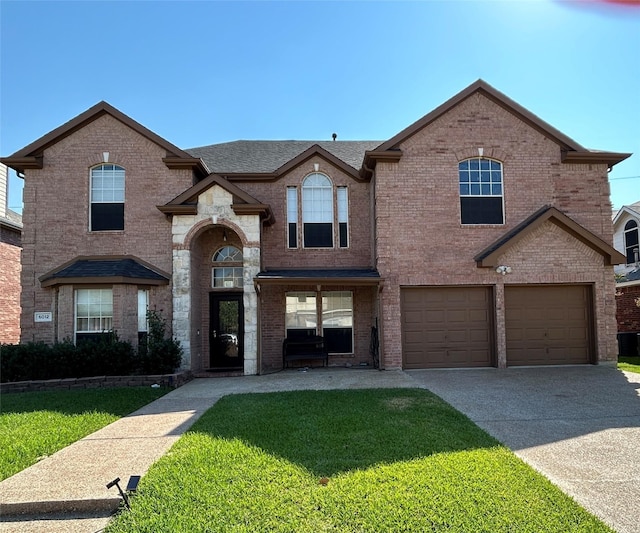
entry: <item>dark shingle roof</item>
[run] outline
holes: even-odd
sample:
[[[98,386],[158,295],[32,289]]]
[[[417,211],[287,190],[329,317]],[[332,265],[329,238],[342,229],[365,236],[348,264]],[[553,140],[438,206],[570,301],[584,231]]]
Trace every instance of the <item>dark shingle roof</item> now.
[[[59,270],[50,272],[40,278],[41,284],[48,285],[88,278],[99,278],[105,281],[114,281],[127,282],[127,280],[159,284],[166,284],[169,280],[167,276],[155,271],[138,261],[132,258],[84,259],[76,260]]]
[[[619,282],[623,282],[640,281],[640,268],[636,268],[636,269],[629,272],[625,274],[624,279],[620,280],[619,281]]]
[[[316,144],[357,170],[362,166],[365,151],[375,149],[383,141],[250,141],[241,140],[231,142],[193,148],[185,150],[188,154],[202,159],[212,173],[222,174],[233,173],[268,173],[273,172],[312,146]]]

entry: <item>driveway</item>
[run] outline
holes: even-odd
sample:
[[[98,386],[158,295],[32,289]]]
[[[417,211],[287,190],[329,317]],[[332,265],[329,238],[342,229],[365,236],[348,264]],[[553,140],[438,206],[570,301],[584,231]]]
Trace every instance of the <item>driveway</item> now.
[[[621,533],[640,533],[640,374],[620,372],[612,367],[596,366],[557,367],[463,370],[414,370],[406,372],[422,386],[437,394],[511,449],[521,458],[547,477],[585,507]]]

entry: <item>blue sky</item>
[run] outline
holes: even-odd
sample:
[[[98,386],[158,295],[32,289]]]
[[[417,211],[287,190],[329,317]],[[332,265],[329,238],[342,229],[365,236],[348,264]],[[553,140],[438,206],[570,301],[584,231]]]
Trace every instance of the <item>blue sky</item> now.
[[[480,77],[585,147],[635,154],[609,173],[614,207],[640,200],[640,9],[596,1],[520,0],[304,2],[140,1],[0,1],[0,155],[8,156],[103,99],[179,147],[186,148],[240,139],[329,139],[334,131],[340,140],[387,140]],[[11,177],[9,207],[21,210],[21,180]]]

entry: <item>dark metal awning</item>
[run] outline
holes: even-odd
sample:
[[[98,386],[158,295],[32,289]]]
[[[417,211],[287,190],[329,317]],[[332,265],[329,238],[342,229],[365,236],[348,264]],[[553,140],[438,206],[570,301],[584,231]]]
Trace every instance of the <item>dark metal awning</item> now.
[[[373,269],[359,269],[282,269],[266,270],[259,273],[254,279],[255,283],[261,285],[303,285],[310,284],[333,285],[362,285],[377,286],[382,284],[384,280],[380,276],[377,270]]]

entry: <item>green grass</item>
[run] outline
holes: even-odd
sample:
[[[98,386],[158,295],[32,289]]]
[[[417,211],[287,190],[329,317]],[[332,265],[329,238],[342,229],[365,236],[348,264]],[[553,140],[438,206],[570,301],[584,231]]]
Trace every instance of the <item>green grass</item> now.
[[[463,532],[468,533],[527,532],[608,532],[612,531],[452,407],[427,391],[411,389],[358,391],[312,391],[226,396],[204,415],[143,478],[130,510],[121,512],[107,527],[109,533],[150,532],[247,532]]]
[[[130,413],[168,392],[167,388],[127,388],[18,393],[1,394],[0,403],[0,480],[5,479],[89,434]]]
[[[640,373],[640,356],[635,357],[618,357],[618,369],[630,372]]]

